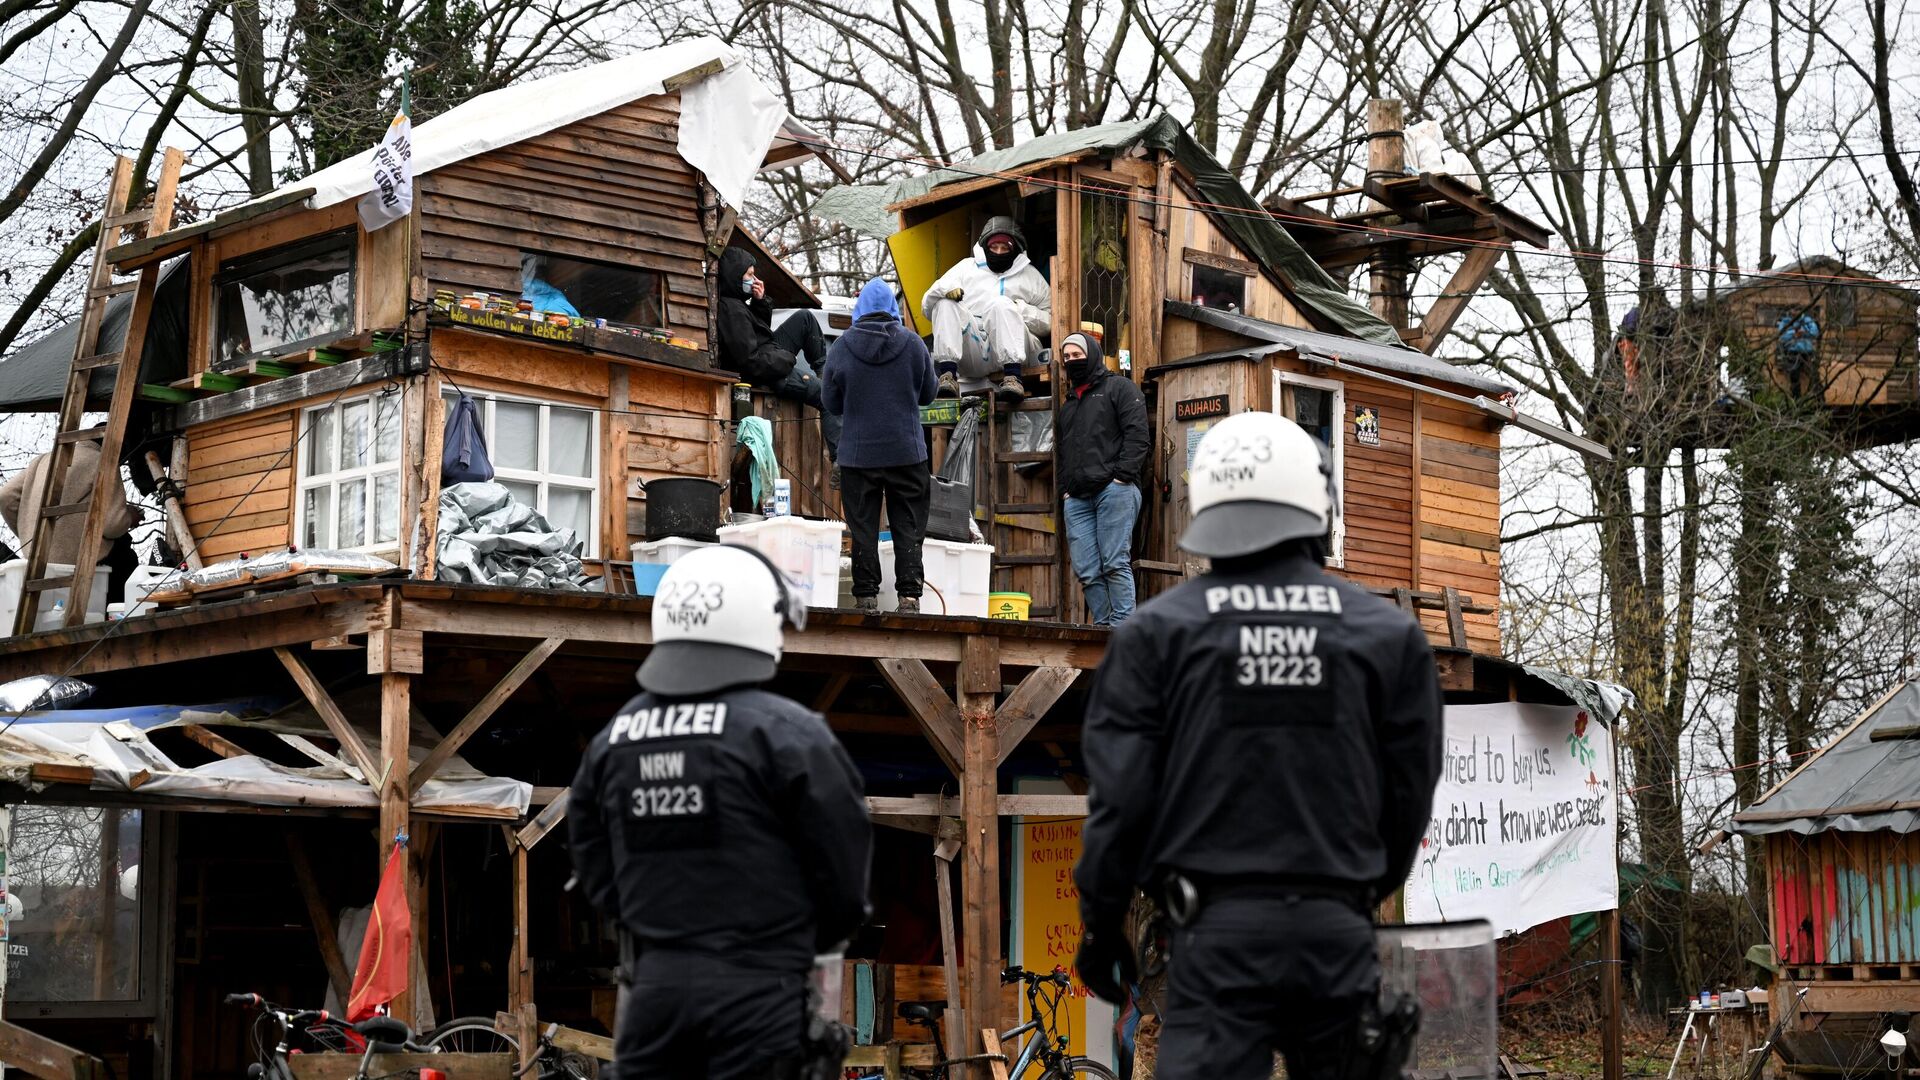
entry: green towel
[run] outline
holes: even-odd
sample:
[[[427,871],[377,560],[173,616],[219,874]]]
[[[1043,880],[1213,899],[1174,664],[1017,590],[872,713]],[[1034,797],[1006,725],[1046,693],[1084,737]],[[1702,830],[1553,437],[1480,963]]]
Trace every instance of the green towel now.
[[[771,425],[767,419],[751,415],[740,422],[737,439],[738,444],[746,446],[754,459],[755,465],[752,475],[752,489],[753,501],[756,508],[764,506],[771,496],[778,470]]]

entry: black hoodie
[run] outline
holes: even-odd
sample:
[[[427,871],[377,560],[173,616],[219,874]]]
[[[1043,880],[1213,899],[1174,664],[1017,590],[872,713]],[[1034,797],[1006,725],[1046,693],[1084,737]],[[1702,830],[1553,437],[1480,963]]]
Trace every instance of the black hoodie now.
[[[1068,387],[1059,417],[1058,466],[1063,493],[1078,498],[1094,498],[1109,482],[1138,483],[1149,446],[1148,422],[1142,392],[1129,378],[1115,375],[1104,366],[1100,343],[1086,337],[1089,369],[1086,383]]]
[[[773,342],[770,303],[743,291],[741,284],[748,268],[755,264],[753,257],[742,249],[729,247],[722,255],[719,263],[717,289],[720,304],[717,316],[718,357],[721,367],[738,373],[748,382],[762,386],[772,386],[786,377],[796,362],[795,355]]]

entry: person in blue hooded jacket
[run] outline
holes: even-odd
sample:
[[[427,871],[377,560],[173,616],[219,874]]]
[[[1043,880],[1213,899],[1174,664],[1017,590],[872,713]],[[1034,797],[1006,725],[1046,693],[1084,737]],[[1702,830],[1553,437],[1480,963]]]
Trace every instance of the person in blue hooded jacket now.
[[[883,501],[894,546],[895,580],[901,614],[917,614],[924,581],[922,554],[931,490],[928,447],[918,408],[933,402],[938,384],[930,354],[921,338],[901,324],[897,297],[888,283],[876,277],[863,286],[854,310],[853,326],[830,347],[824,378],[823,407],[842,418],[838,461],[841,471],[841,490],[852,547],[853,592],[858,610],[877,613],[881,574],[878,549],[879,522]]]

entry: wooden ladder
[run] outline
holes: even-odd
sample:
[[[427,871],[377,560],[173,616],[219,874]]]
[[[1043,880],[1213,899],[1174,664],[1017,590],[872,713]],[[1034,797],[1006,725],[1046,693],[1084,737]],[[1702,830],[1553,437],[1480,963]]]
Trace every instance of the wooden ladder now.
[[[1022,567],[1050,567],[1052,602],[1046,605],[1035,601],[1029,615],[1035,619],[1065,619],[1070,592],[1065,573],[1065,519],[1057,485],[1058,407],[1057,392],[1051,397],[1030,398],[1011,408],[987,400],[985,417],[983,467],[985,478],[985,500],[990,516],[986,533],[996,550],[992,560],[994,590],[1004,588],[1001,571],[1017,572]],[[1053,412],[1054,449],[1043,451],[1013,451],[1011,416],[1017,412]],[[1035,551],[1009,552],[1012,536],[1022,532],[1045,532],[1004,523],[1006,519],[1041,518],[1051,519],[1050,543]],[[1014,466],[1041,463],[1052,467],[1027,473],[1023,482],[1015,482]],[[1003,501],[1017,490],[1024,501]],[[1015,585],[1032,587],[1014,576]]]
[[[170,147],[165,151],[151,211],[129,209],[134,181],[134,162],[124,155],[117,158],[96,242],[80,326],[52,449],[40,478],[39,508],[14,633],[23,634],[33,631],[41,598],[48,590],[68,589],[65,626],[83,623],[94,581],[93,570],[104,553],[103,528],[107,506],[123,491],[119,464],[131,407],[138,389],[141,356],[161,267],[158,261],[143,267],[136,281],[116,282],[107,255],[126,230],[153,237],[171,228],[184,152]],[[47,576],[52,530],[62,518],[86,515],[72,571],[60,576]],[[91,491],[76,502],[59,504],[77,443],[99,442],[99,464]],[[121,347],[113,352],[99,352],[100,335],[110,298],[128,292],[135,294]],[[107,423],[99,428],[82,428],[94,371],[109,368],[116,374]]]

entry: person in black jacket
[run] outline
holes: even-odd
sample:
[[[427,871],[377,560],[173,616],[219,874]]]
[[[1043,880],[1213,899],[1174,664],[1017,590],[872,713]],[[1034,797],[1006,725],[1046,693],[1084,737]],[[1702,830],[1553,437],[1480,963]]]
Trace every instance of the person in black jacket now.
[[[881,574],[877,543],[883,501],[894,547],[898,612],[918,614],[924,588],[923,547],[931,494],[928,445],[918,408],[934,401],[938,381],[924,341],[902,324],[893,288],[877,276],[865,284],[854,308],[854,325],[833,344],[822,401],[831,414],[843,416],[842,493],[851,545],[852,593],[859,611],[877,613]]]
[[[730,246],[721,256],[718,273],[719,309],[716,322],[719,365],[741,375],[743,380],[783,398],[809,405],[820,411],[823,436],[830,458],[837,461],[841,418],[822,409],[822,375],[828,349],[817,321],[809,310],[794,311],[777,329],[772,326],[772,307],[765,297],[765,283],[757,275],[757,265],[750,252]]]
[[[1117,626],[1134,612],[1135,585],[1130,560],[1132,537],[1142,498],[1140,478],[1149,446],[1148,422],[1142,393],[1130,379],[1113,375],[1105,366],[1100,342],[1085,333],[1067,335],[1061,346],[1061,365],[1068,382],[1057,433],[1059,480],[1065,496],[1065,515],[1070,558],[1095,625]]]
[[[1321,569],[1332,507],[1328,468],[1315,440],[1291,420],[1269,413],[1245,413],[1223,421],[1203,436],[1189,474],[1194,517],[1179,543],[1212,561],[1211,570],[1154,598],[1113,635],[1089,696],[1083,744],[1091,790],[1083,853],[1075,872],[1085,929],[1076,965],[1085,986],[1117,1004],[1138,976],[1121,924],[1137,888],[1151,893],[1174,924],[1158,1061],[1159,1080],[1266,1080],[1278,1050],[1294,1080],[1326,1080],[1399,1075],[1387,1056],[1397,1039],[1370,1040],[1381,978],[1370,918],[1373,903],[1405,882],[1428,824],[1443,751],[1442,702],[1430,646],[1418,623],[1397,607]]]
[[[574,870],[590,901],[615,916],[638,952],[616,1030],[616,1066],[621,1078],[694,1077],[728,1080],[794,1077],[807,1061],[829,1056],[807,1009],[807,977],[816,956],[836,952],[866,920],[872,837],[860,775],[820,714],[758,687],[774,676],[783,646],[782,622],[804,623],[805,604],[762,553],[720,544],[684,555],[661,578],[651,615],[655,643],[637,675],[642,691],[589,744],[571,788],[568,818]]]

